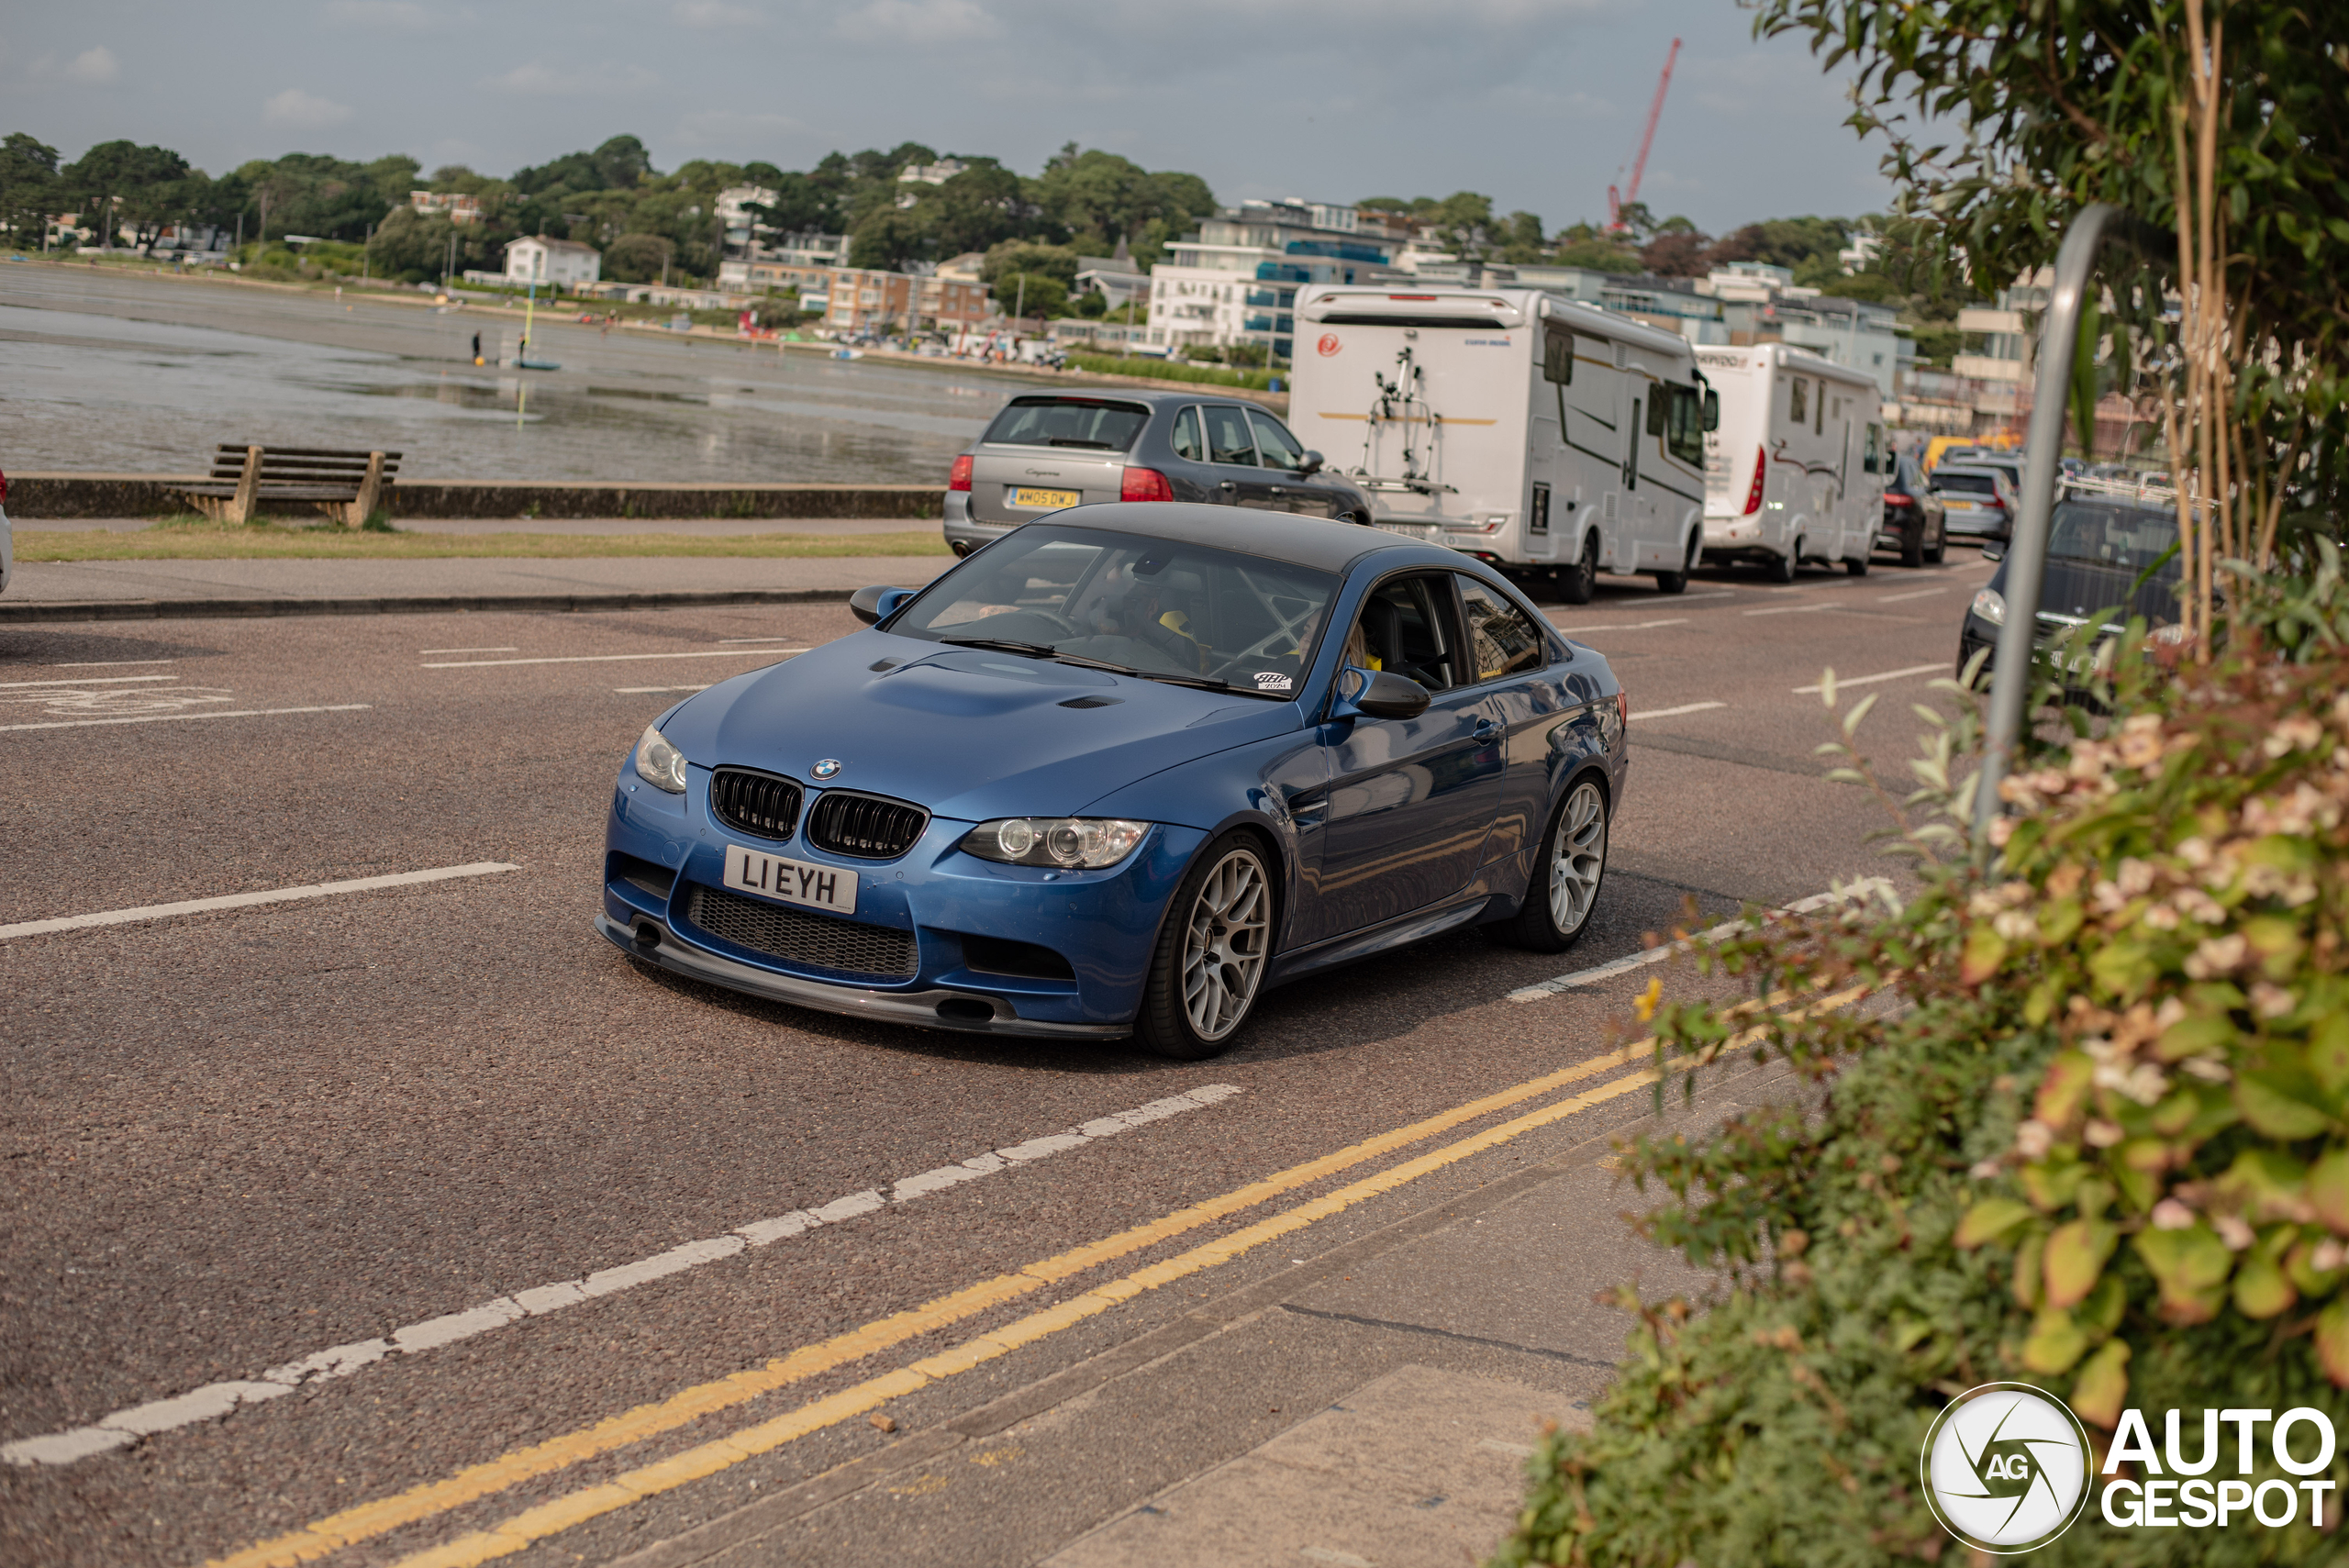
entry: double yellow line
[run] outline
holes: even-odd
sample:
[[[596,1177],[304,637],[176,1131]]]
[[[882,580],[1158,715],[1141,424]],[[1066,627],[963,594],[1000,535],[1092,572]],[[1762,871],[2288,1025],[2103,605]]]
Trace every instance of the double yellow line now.
[[[439,1516],[535,1477],[559,1471],[896,1346],[1460,1125],[1585,1079],[1653,1058],[1652,1038],[1537,1078],[1290,1168],[1228,1193],[798,1350],[766,1365],[699,1385],[383,1499],[328,1517],[214,1561],[209,1568],[284,1568]],[[1662,1073],[1650,1066],[1424,1154],[1203,1245],[973,1337],[963,1343],[772,1418],[514,1515],[487,1529],[400,1560],[395,1568],[467,1568],[719,1471],[1051,1336],[1151,1290],[1232,1261],[1255,1248],[1531,1131],[1657,1082]],[[1812,1005],[1818,1011],[1840,1006],[1860,994],[1853,990]],[[1750,1029],[1723,1046],[1733,1050],[1761,1035]]]

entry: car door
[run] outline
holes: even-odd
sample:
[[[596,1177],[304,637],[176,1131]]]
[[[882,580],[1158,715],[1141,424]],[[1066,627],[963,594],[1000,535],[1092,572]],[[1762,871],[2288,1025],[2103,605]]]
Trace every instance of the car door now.
[[[1254,436],[1244,407],[1239,404],[1208,404],[1200,406],[1211,481],[1216,488],[1216,498],[1225,504],[1271,510],[1273,474],[1260,464]]]
[[[1246,413],[1255,438],[1260,464],[1266,472],[1269,506],[1272,509],[1321,517],[1335,516],[1334,492],[1308,484],[1303,471],[1304,449],[1281,422],[1261,407],[1250,406]]]
[[[1537,840],[1549,802],[1548,732],[1562,711],[1535,678],[1551,664],[1556,648],[1530,612],[1504,593],[1467,573],[1455,573],[1466,634],[1464,652],[1480,717],[1497,724],[1501,772],[1497,801],[1478,863],[1489,864],[1518,853]]]
[[[1431,706],[1413,719],[1352,718],[1325,723],[1320,728],[1329,761],[1329,789],[1321,814],[1321,864],[1300,904],[1296,940],[1299,946],[1345,935],[1437,904],[1466,886],[1479,863],[1490,820],[1498,806],[1502,775],[1501,725],[1486,709],[1488,695],[1461,679],[1469,671],[1450,573],[1438,570],[1403,574],[1380,583],[1365,599],[1347,642],[1347,662],[1403,674],[1431,690]]]

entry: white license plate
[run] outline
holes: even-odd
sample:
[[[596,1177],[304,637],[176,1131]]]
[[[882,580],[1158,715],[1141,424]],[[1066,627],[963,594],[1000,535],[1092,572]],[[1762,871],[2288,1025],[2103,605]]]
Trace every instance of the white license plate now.
[[[799,862],[730,844],[725,850],[724,885],[730,890],[769,899],[847,915],[855,914],[857,874],[852,871]]]
[[[1374,525],[1384,531],[1416,539],[1427,539],[1432,537],[1436,531],[1434,525],[1419,525],[1402,523],[1380,522]]]

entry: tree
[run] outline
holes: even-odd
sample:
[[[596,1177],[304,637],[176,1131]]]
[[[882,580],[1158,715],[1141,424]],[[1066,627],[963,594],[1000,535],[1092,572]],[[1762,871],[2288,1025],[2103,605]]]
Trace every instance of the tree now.
[[[106,244],[114,244],[118,227],[130,225],[139,244],[150,243],[162,226],[179,217],[189,196],[187,183],[193,172],[182,155],[159,146],[139,146],[125,139],[98,144],[59,172],[63,193],[83,207],[85,226],[100,229]]]
[[[22,132],[9,134],[0,144],[0,225],[6,225],[17,247],[29,250],[41,248],[49,221],[55,213],[61,192],[58,150]]]
[[[796,172],[777,172],[773,178],[757,180],[758,183],[775,192],[776,199],[772,204],[751,205],[760,220],[783,234],[833,231],[841,217],[835,195],[808,175]],[[746,168],[746,176],[756,177]]]
[[[924,186],[940,254],[948,256],[986,249],[1022,231],[1028,226],[1023,215],[1022,181],[992,159],[972,159],[965,170],[933,189]]]
[[[1043,272],[1013,272],[996,279],[993,294],[998,306],[1008,312],[1017,311],[1022,318],[1047,318],[1068,315],[1068,286],[1056,276]]]
[[[918,210],[884,206],[874,209],[852,230],[850,266],[894,271],[907,261],[924,259],[932,246],[929,227]]]
[[[1541,261],[1545,254],[1542,222],[1537,215],[1525,211],[1517,211],[1510,214],[1499,235],[1502,260],[1514,264],[1530,264]]]
[[[1654,237],[1640,251],[1640,260],[1647,271],[1664,276],[1697,277],[1705,275],[1711,266],[1709,238],[1697,229],[1693,222],[1684,217],[1675,217],[1658,227]]]
[[[980,268],[981,278],[999,298],[1008,300],[1007,279],[1018,273],[1051,276],[1065,293],[1074,287],[1078,254],[1067,247],[1020,240],[1007,240],[990,248]]]
[[[662,278],[676,250],[673,242],[663,236],[639,232],[622,234],[603,250],[602,274],[615,281],[634,284],[651,283]]]

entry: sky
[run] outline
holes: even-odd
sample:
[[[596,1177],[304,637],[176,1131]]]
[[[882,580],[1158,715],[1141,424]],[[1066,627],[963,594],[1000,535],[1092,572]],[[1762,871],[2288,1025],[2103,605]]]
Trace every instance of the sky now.
[[[0,11],[0,130],[28,131],[72,159],[100,139],[162,143],[211,172],[296,150],[362,160],[395,151],[501,175],[625,132],[640,136],[663,171],[696,157],[806,168],[827,152],[918,141],[944,151],[990,154],[1027,174],[1069,140],[1205,178],[1221,201],[1288,196],[1338,202],[1477,190],[1556,227],[1605,217],[1607,186],[1625,176],[1672,39],[1683,41],[1641,195],[1659,217],[1681,213],[1713,234],[1764,217],[1857,215],[1890,205],[1876,152],[1844,126],[1846,91],[1793,39],[1757,43],[1736,0],[219,0],[202,6],[84,0]]]

